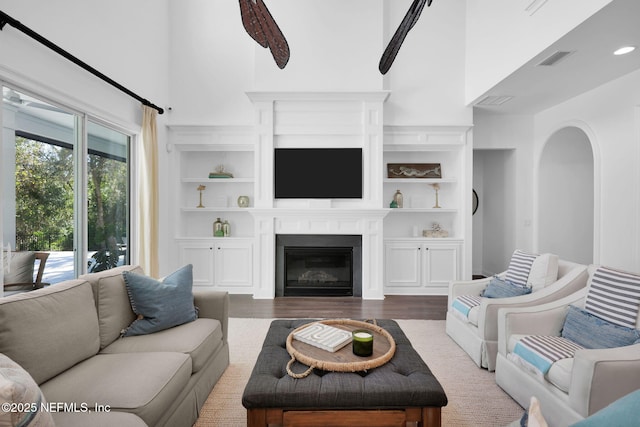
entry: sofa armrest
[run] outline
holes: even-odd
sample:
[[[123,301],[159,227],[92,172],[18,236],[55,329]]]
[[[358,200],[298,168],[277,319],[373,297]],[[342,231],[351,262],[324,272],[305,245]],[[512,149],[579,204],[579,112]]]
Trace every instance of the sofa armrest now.
[[[448,309],[450,309],[453,302],[456,298],[462,295],[479,295],[487,286],[493,277],[484,278],[468,281],[452,281],[450,284],[448,294]],[[498,275],[502,277],[506,275],[506,271]]]
[[[608,349],[585,350],[579,350],[575,353],[569,396],[570,404],[577,412],[586,417],[603,408],[619,398],[639,388],[640,382],[640,344]]]
[[[224,342],[227,342],[228,335],[229,311],[230,300],[228,292],[208,290],[193,289],[194,300],[194,304],[198,309],[198,317],[203,318],[218,319],[222,325],[223,337]]]
[[[586,295],[587,288],[584,288],[568,296],[545,304],[518,308],[513,307],[505,308],[499,308],[498,315],[498,350],[503,356],[507,356],[507,348],[509,337],[514,334],[525,335],[546,335],[559,336],[564,323],[569,305],[581,302]]]
[[[508,298],[486,298],[481,302],[478,328],[481,338],[492,341],[498,341],[498,331],[496,326],[498,323],[498,313],[500,308],[518,308],[536,306],[552,302],[573,294],[586,286],[588,275],[586,266],[578,266],[553,283],[542,289],[530,294]]]

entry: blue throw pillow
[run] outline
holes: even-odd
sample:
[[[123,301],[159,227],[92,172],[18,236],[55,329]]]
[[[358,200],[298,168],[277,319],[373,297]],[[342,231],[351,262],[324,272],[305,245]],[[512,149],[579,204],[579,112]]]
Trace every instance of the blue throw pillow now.
[[[193,304],[192,283],[192,265],[188,264],[160,281],[147,276],[125,271],[123,275],[133,311],[139,316],[128,328],[123,331],[122,336],[131,336],[148,334],[193,321],[197,318],[197,310]]]
[[[588,349],[611,348],[627,346],[636,343],[640,338],[640,331],[636,329],[626,327],[614,324],[598,317],[578,307],[570,305],[563,327],[561,335],[565,338],[570,340]]]
[[[529,287],[517,285],[507,280],[504,280],[497,276],[494,276],[489,283],[486,289],[481,294],[482,297],[491,298],[504,298],[525,295],[531,293],[531,288]]]
[[[585,419],[574,424],[570,427],[636,427],[640,418],[640,390],[637,390],[617,400],[606,407],[598,411]]]

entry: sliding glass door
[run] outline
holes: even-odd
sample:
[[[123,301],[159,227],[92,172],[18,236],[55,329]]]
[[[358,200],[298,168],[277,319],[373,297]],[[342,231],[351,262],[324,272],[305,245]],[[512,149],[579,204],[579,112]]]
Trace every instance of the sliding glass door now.
[[[69,111],[14,89],[3,87],[2,134],[2,224],[4,249],[8,243],[14,252],[32,251],[48,253],[42,282],[53,283],[76,277],[85,272],[97,272],[128,262],[129,236],[129,157],[131,137],[81,113]]]
[[[88,212],[87,218],[88,238],[88,272],[97,272],[112,268],[116,266],[129,263],[129,156],[130,136],[89,120],[88,125],[88,149],[87,160],[88,182],[87,200]]]

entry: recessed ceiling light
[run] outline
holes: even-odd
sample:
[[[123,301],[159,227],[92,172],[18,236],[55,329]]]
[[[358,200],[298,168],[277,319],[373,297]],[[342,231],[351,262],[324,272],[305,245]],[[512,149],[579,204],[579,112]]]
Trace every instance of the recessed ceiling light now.
[[[631,52],[635,50],[635,46],[624,46],[614,51],[614,55],[623,55]]]

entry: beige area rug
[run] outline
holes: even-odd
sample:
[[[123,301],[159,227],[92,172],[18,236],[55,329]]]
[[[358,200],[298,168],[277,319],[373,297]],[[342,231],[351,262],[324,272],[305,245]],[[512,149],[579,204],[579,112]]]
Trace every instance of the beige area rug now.
[[[396,320],[417,350],[442,385],[448,397],[448,405],[442,409],[442,425],[447,427],[484,426],[505,426],[523,415],[523,409],[496,385],[494,375],[486,370],[478,368],[464,352],[445,334],[445,321],[425,320]],[[246,412],[241,402],[242,394],[272,319],[247,319],[231,318],[229,332],[230,353],[231,363],[206,401],[195,427],[216,426],[246,426]]]

